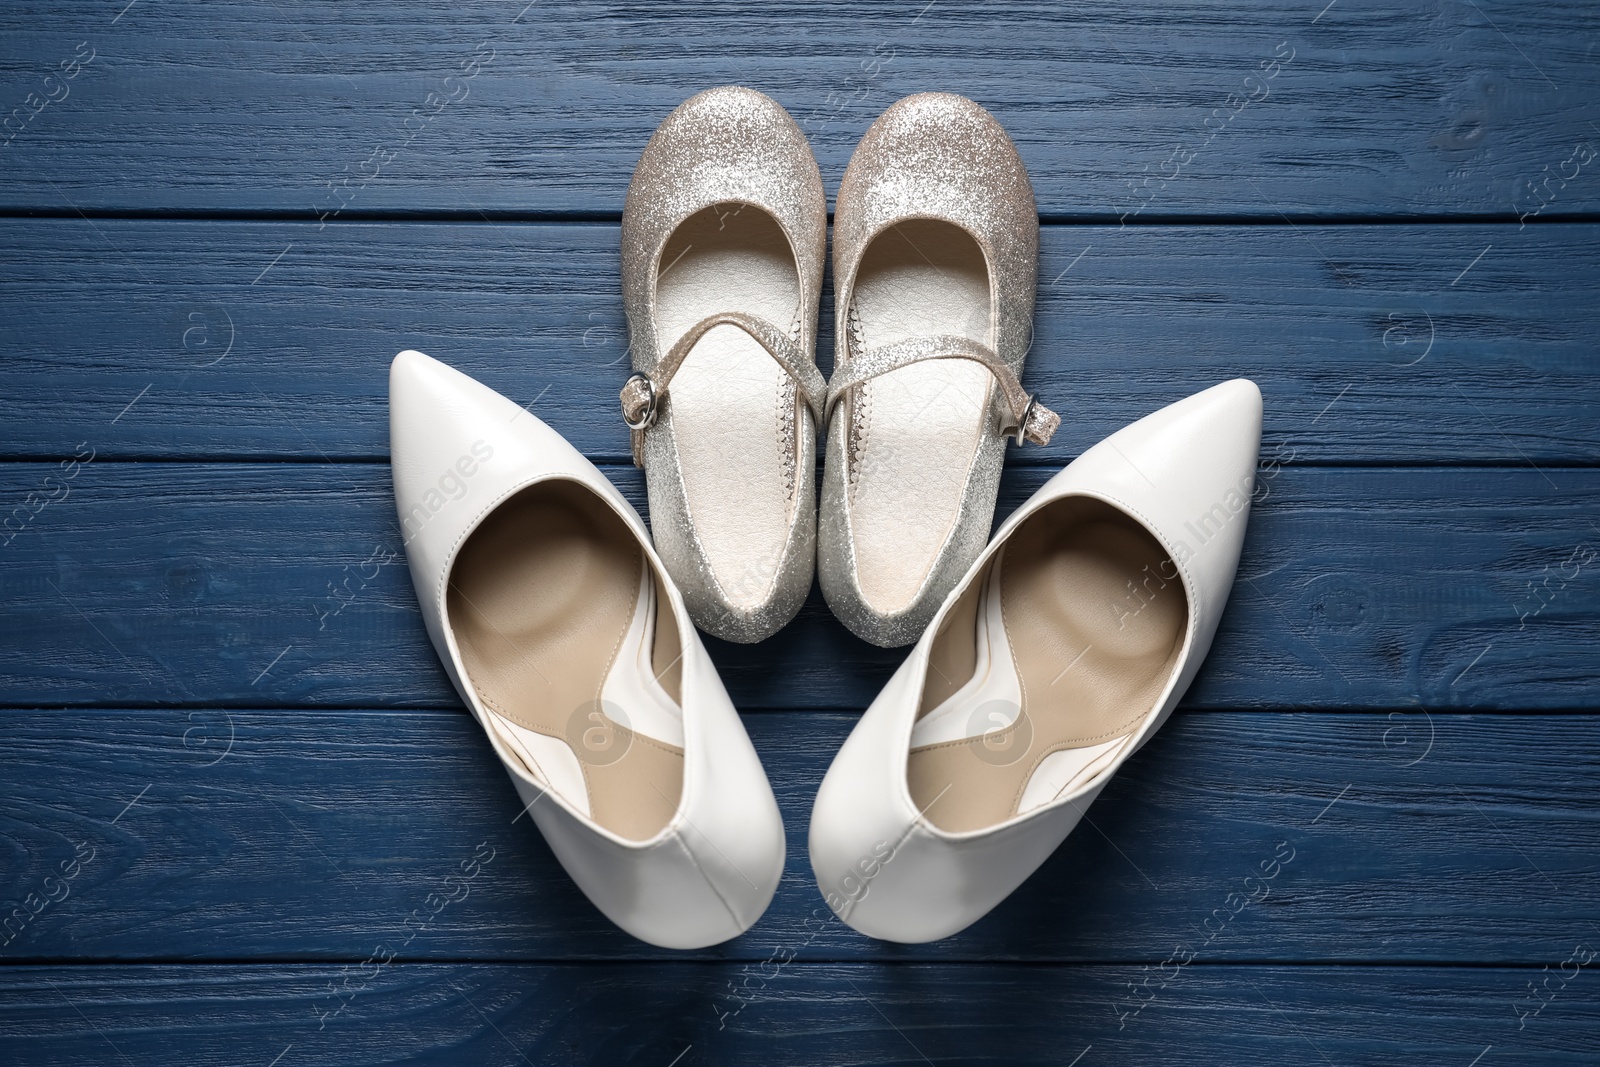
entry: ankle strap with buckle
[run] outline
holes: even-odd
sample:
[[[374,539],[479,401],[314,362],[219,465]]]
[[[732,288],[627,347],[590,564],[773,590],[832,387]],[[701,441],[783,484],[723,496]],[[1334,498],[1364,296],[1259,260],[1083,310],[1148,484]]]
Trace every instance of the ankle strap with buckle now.
[[[1037,402],[1036,397],[1024,391],[1017,376],[989,347],[969,338],[957,335],[938,335],[901,341],[853,354],[845,367],[836,369],[828,388],[825,408],[829,413],[845,392],[872,379],[912,364],[932,359],[960,359],[981,364],[993,374],[1010,409],[1011,421],[1003,430],[1005,436],[1013,437],[1019,446],[1025,441],[1046,446],[1061,422],[1059,415]]]
[[[697,322],[676,341],[657,364],[653,375],[635,373],[627,380],[620,393],[623,420],[630,430],[633,458],[636,466],[642,467],[645,433],[655,422],[670,382],[695,344],[711,329],[720,325],[731,325],[741,329],[761,345],[795,382],[797,391],[812,413],[819,431],[823,425],[827,386],[813,360],[809,359],[792,339],[767,320],[741,312],[724,312],[711,315]]]

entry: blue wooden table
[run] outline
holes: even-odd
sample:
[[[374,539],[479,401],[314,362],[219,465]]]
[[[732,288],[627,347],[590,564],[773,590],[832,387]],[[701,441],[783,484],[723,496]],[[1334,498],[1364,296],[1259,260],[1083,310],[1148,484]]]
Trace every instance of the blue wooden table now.
[[[463,5],[224,0],[7,3],[0,18],[0,1064],[1079,1064],[1596,1064],[1600,1059],[1600,7],[1586,0],[1348,0],[1047,4],[1017,0],[664,5],[511,0]],[[853,639],[815,597],[783,634],[754,648],[708,642],[773,781],[790,832],[788,869],[771,911],[743,938],[699,953],[657,951],[611,928],[562,873],[436,664],[403,565],[387,470],[386,362],[413,346],[483,379],[562,431],[644,506],[614,397],[627,370],[617,257],[621,196],[649,132],[688,94],[726,82],[761,88],[789,108],[812,138],[830,197],[866,125],[898,96],[936,88],[973,96],[1005,123],[1033,175],[1043,224],[1037,335],[1026,383],[1066,416],[1052,446],[1012,455],[999,515],[1094,440],[1159,406],[1231,376],[1253,377],[1265,392],[1262,492],[1219,641],[1180,713],[1108,788],[1077,833],[1011,900],[956,938],[915,948],[866,940],[832,918],[813,886],[804,823],[826,763],[899,658]],[[1245,904],[1243,878],[1275,865],[1268,897]],[[444,882],[477,857],[470,885]]]

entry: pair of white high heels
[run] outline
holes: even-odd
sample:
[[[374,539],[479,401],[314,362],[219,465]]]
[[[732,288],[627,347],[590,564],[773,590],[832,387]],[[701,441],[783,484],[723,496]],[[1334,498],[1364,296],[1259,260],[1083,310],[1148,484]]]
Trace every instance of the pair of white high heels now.
[[[901,101],[868,134],[871,182],[845,175],[835,241],[856,259],[841,270],[841,337],[850,336],[828,393],[807,354],[822,250],[788,235],[796,313],[785,333],[745,290],[781,276],[754,238],[722,246],[699,201],[737,178],[729,163],[760,161],[766,136],[799,137],[781,108],[749,90],[715,90],[690,100],[656,133],[636,175],[624,224],[624,283],[639,370],[623,400],[649,484],[656,541],[607,478],[544,422],[475,381],[414,350],[396,356],[390,375],[393,481],[414,584],[434,647],[560,862],[599,909],[630,934],[666,948],[699,948],[742,934],[770,904],[785,862],[783,824],[762,767],[694,627],[712,618],[734,637],[782,625],[809,585],[815,436],[825,424],[830,439],[818,558],[825,592],[843,619],[886,644],[921,617],[915,649],[862,718],[827,772],[811,815],[810,854],[820,891],[842,920],[870,936],[915,943],[951,935],[990,911],[1048,857],[1115,772],[1161,725],[1186,690],[1211,644],[1238,563],[1260,442],[1261,394],[1250,381],[1230,381],[1167,407],[1103,440],[1049,480],[985,542],[1006,430],[1046,438],[1053,420],[1016,386],[1032,304],[1035,231],[966,220],[976,208],[1016,202],[1017,187],[974,200],[984,181],[951,177],[951,189],[970,189],[966,208],[934,187],[963,168],[1002,184],[1021,167],[929,146],[944,129],[969,148],[999,129],[975,103],[933,95]],[[973,246],[984,253],[988,315],[965,331],[914,333],[948,311],[934,286]],[[722,218],[823,220],[819,207],[790,198],[777,184],[714,205]],[[896,254],[921,202],[939,223],[910,247],[940,265],[932,276]],[[890,149],[929,164],[896,193]],[[701,246],[683,291],[667,300],[663,280]],[[641,220],[640,177],[663,191]],[[950,405],[930,421],[898,404]],[[993,263],[1005,281],[1026,276],[1026,293],[1002,292]],[[894,568],[894,517],[908,547]]]
[[[812,813],[809,853],[821,892],[843,921],[871,936],[916,943],[960,931],[999,903],[1051,853],[1120,766],[1160,727],[1191,682],[1211,643],[1234,575],[1249,508],[1261,420],[1260,392],[1241,379],[1220,385],[1160,410],[1100,442],[1051,479],[1007,520],[945,601],[909,657],[862,718],[827,772]],[[781,876],[785,851],[782,821],[759,760],[640,517],[601,473],[551,428],[499,394],[419,352],[397,355],[390,375],[393,479],[409,563],[429,635],[456,689],[476,717],[558,859],[598,908],[630,934],[666,948],[700,948],[741,934],[765,911]]]

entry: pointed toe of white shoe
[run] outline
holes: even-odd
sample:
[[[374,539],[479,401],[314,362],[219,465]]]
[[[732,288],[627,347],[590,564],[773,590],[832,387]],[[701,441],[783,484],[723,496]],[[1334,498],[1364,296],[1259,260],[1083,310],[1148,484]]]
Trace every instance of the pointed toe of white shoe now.
[[[758,919],[776,890],[786,849],[780,815],[760,763],[637,513],[603,475],[553,429],[482,384],[416,351],[397,355],[390,376],[392,464],[396,502],[414,585],[430,638],[452,683],[481,725],[535,823],[570,876],[607,918],[635,937],[664,948],[699,948],[738,936]]]
[[[1262,399],[1254,383],[1236,379],[1170,405],[1103,440],[1053,477],[1012,515],[945,601],[912,653],[859,722],[826,774],[811,815],[810,854],[819,889],[841,919],[867,935],[902,942],[932,941],[962,930],[1001,902],[1053,852],[1122,764],[1160,728],[1190,685],[1213,640],[1237,567],[1253,490],[1261,427]]]

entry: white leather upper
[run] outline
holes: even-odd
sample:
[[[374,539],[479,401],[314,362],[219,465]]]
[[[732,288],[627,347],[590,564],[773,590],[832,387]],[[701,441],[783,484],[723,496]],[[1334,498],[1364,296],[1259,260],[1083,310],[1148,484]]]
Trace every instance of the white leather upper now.
[[[1058,473],[1010,516],[941,607],[913,651],[863,716],[828,770],[813,808],[809,851],[819,887],[840,918],[867,935],[902,942],[930,941],[956,933],[987,913],[1033,872],[1069,833],[1115,772],[1164,722],[1189,686],[1210,647],[1234,578],[1248,514],[1260,441],[1261,397],[1254,383],[1237,378],[1172,404],[1104,439]],[[1021,522],[1049,503],[1073,494],[1101,499],[1138,520],[1167,549],[1179,570],[1190,607],[1184,645],[1170,683],[1128,743],[1097,777],[995,827],[964,833],[942,831],[922,817],[910,797],[906,768],[933,640],[943,617]]]
[[[482,725],[490,721],[470,684],[446,616],[445,588],[456,554],[470,533],[500,504],[536,481],[562,478],[585,486],[611,506],[638,538],[648,562],[667,589],[682,644],[681,689],[684,777],[678,811],[661,832],[645,842],[627,840],[598,825],[547,783],[532,777],[495,729],[485,730],[532,818],[571,877],[605,916],[639,939],[667,948],[697,948],[727,940],[750,928],[769,903],[781,875],[785,849],[781,817],[761,764],[638,514],[602,473],[549,426],[494,391],[418,351],[397,354],[390,373],[391,453],[395,493],[410,569],[429,636],[454,687]],[[651,708],[623,705],[641,724],[659,716]],[[607,685],[606,698],[626,691]]]

